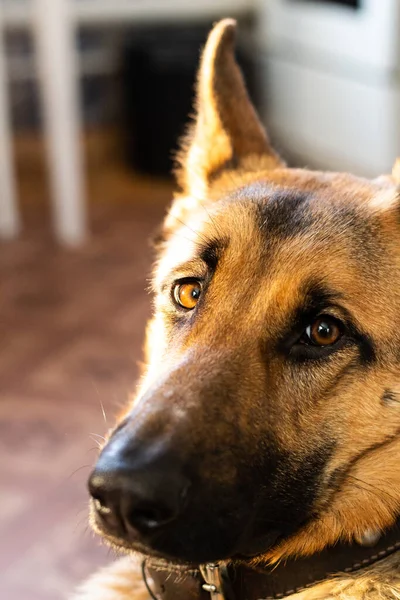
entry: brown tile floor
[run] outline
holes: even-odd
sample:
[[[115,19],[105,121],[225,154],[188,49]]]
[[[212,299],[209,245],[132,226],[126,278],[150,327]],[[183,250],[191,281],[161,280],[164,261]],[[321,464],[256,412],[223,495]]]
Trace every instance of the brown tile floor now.
[[[0,245],[0,522],[0,563],[1,597],[5,600],[54,600],[68,597],[76,583],[109,559],[108,553],[86,527],[87,506],[86,479],[96,455],[96,442],[113,421],[113,415],[134,385],[142,341],[145,320],[149,312],[150,300],[144,291],[152,257],[147,240],[162,214],[171,193],[167,185],[135,184],[123,172],[117,178],[96,177],[91,183],[91,194],[107,201],[98,201],[92,208],[92,236],[86,247],[73,251],[62,250],[53,243],[43,224],[43,214],[31,200],[27,216],[28,232],[17,242]],[[107,416],[107,424],[103,418],[102,405]],[[33,193],[41,193],[32,185]]]

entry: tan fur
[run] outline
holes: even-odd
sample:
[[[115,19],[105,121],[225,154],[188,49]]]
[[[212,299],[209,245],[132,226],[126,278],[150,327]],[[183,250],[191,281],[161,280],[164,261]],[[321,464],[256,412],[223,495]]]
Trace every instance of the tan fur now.
[[[238,430],[232,429],[228,417],[215,432],[222,444],[234,444],[237,431],[250,459],[255,451],[253,441],[271,426],[278,449],[290,457],[296,467],[325,444],[328,430],[336,445],[322,476],[325,483],[336,473],[345,473],[338,489],[321,489],[314,518],[278,546],[252,560],[254,564],[276,562],[288,557],[310,555],[340,541],[352,541],[368,530],[382,530],[392,525],[400,512],[400,477],[398,463],[400,448],[400,402],[382,401],[386,389],[400,394],[399,356],[400,336],[400,293],[397,283],[400,272],[400,240],[399,162],[391,175],[369,181],[346,174],[316,172],[287,168],[272,148],[249,99],[233,54],[235,22],[228,20],[218,23],[211,33],[202,58],[198,84],[197,121],[185,140],[178,170],[179,191],[166,218],[154,276],[155,314],[147,329],[146,366],[139,391],[120,419],[140,410],[142,401],[152,391],[156,399],[199,396],[199,382],[227,374],[221,356],[232,371],[251,365],[252,378],[244,374],[230,382],[238,394],[231,418]],[[357,348],[349,345],[322,367],[313,365],[304,371],[290,369],[282,358],[267,347],[268,361],[260,362],[258,346],[254,345],[254,332],[264,331],[268,340],[275,340],[302,299],[302,284],[322,277],[340,294],[342,308],[355,317],[356,325],[372,339],[378,357],[373,365],[341,379],[342,373],[357,360]],[[215,274],[209,291],[206,317],[185,333],[174,334],[170,296],[161,290],[171,273],[177,279],[201,275],[206,266],[194,255],[199,242],[217,237],[231,240]],[[295,600],[400,600],[400,557],[399,553],[364,571],[325,582],[291,597]],[[266,243],[255,215],[257,201],[282,190],[289,196],[300,191],[320,199],[309,208],[314,226],[285,234],[283,241],[273,229]],[[75,600],[143,600],[147,598],[137,568],[125,558],[88,581]],[[199,412],[189,440],[182,435],[179,444],[196,443],[208,457],[200,476],[229,483],[236,479],[236,465],[227,457],[222,467],[212,456],[216,437],[204,433],[203,413]],[[268,413],[258,407],[267,393],[273,398]],[[159,415],[153,414],[153,426],[161,428]],[[175,407],[164,400],[164,415]],[[191,376],[182,380],[182,363]],[[360,221],[358,230],[352,221],[355,214]],[[159,380],[162,394],[156,395]],[[218,414],[219,405],[210,406]]]
[[[108,567],[104,568],[92,577],[78,589],[72,600],[149,600],[149,596],[142,580],[139,561],[129,556],[115,562]]]

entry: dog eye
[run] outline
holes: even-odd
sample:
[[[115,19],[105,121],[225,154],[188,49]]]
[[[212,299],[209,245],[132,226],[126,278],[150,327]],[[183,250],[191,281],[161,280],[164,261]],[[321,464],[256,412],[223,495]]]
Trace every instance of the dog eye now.
[[[324,347],[334,345],[342,336],[342,329],[340,323],[335,318],[324,315],[319,317],[311,324],[306,328],[302,338],[302,343],[311,344],[315,346]]]
[[[176,304],[181,307],[187,310],[193,310],[196,306],[200,298],[202,290],[201,283],[196,280],[191,281],[187,281],[183,283],[179,283],[174,286],[173,291],[173,298]]]

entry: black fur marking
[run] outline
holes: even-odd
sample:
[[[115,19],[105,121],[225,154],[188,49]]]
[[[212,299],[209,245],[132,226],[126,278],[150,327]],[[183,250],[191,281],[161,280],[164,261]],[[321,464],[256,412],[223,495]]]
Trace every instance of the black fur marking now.
[[[216,269],[223,252],[226,248],[228,244],[227,240],[216,239],[209,241],[209,243],[204,245],[200,251],[199,258],[204,262],[205,262],[209,270],[213,273]]]
[[[352,334],[358,338],[358,342],[360,353],[360,358],[362,363],[366,365],[373,364],[376,360],[376,351],[375,346],[370,336],[364,333],[360,332],[354,328]]]
[[[261,483],[261,491],[259,492],[257,508],[253,526],[252,535],[255,539],[272,530],[279,530],[281,534],[280,541],[294,534],[301,527],[314,518],[315,514],[314,505],[320,493],[323,474],[335,451],[336,445],[327,431],[327,441],[306,456],[294,457],[292,453],[287,453],[277,449],[273,450],[273,442],[268,440],[269,458],[258,476],[254,473],[252,486],[259,476]],[[260,453],[266,453],[264,448]]]
[[[272,235],[284,239],[298,235],[306,231],[312,226],[313,218],[308,208],[310,198],[310,194],[291,190],[280,190],[273,192],[271,196],[264,202],[259,204],[259,216],[261,228],[268,236]]]
[[[302,192],[283,188],[277,189],[270,185],[265,182],[256,182],[244,186],[231,195],[230,198],[236,201],[253,202],[257,209],[257,216],[260,229],[268,236],[274,236],[284,239],[289,238],[307,231],[313,225],[313,217],[309,208],[309,202],[312,196],[311,192]]]
[[[400,396],[399,396],[394,392],[388,389],[386,389],[383,394],[381,400],[383,404],[393,404],[400,403]]]
[[[285,531],[285,526],[280,526],[285,534],[291,533],[290,529],[294,529],[314,517],[313,506],[321,488],[322,475],[336,448],[336,443],[332,440],[328,440],[317,449],[300,460],[293,460],[293,456],[281,455],[278,467],[278,474],[274,484],[274,506],[269,507],[270,513],[278,520],[288,523],[288,515],[290,515],[290,522],[289,531]]]

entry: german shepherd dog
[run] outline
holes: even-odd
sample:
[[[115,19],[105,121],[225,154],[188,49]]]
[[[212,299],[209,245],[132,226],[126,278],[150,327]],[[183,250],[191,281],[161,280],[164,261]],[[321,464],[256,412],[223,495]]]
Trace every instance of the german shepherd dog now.
[[[76,598],[87,600],[141,600],[151,598],[205,598],[245,600],[288,597],[295,599],[400,599],[400,532],[396,526],[400,512],[400,231],[399,166],[389,175],[370,181],[349,175],[288,168],[274,151],[250,101],[234,55],[235,21],[226,18],[213,28],[203,52],[197,87],[196,119],[182,146],[177,173],[179,189],[160,234],[154,278],[155,310],[147,332],[147,365],[137,394],[110,435],[89,481],[93,527],[113,546],[125,549],[129,554],[85,584]],[[264,583],[276,573],[289,587],[270,592]],[[325,576],[306,579],[322,556],[327,564]],[[297,564],[301,565],[301,585],[289,586]],[[246,584],[253,571],[261,581],[255,593]],[[197,577],[202,574],[198,588],[185,588],[186,577]],[[144,557],[142,568],[136,569],[131,555]],[[241,577],[241,589],[224,588],[230,576],[232,586]],[[170,570],[161,582],[156,579],[163,568]],[[168,595],[170,572],[175,574]]]

